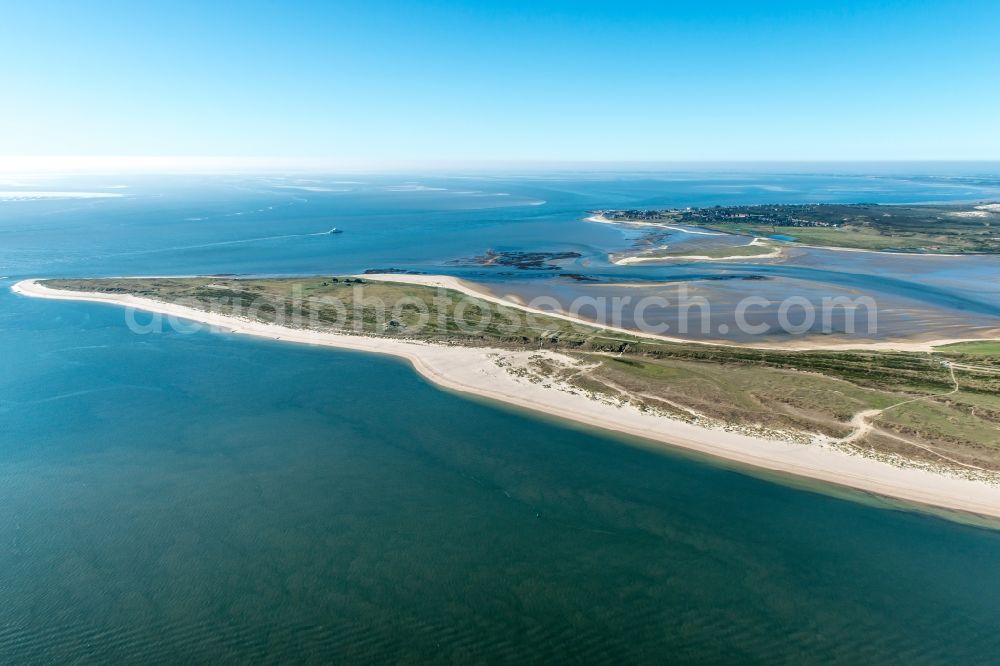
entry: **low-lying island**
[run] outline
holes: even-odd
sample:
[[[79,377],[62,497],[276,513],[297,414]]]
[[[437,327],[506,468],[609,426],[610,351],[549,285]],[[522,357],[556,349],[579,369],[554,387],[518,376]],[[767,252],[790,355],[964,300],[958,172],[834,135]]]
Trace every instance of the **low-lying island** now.
[[[142,333],[164,330],[191,331],[193,321],[219,332],[245,334],[276,340],[393,355],[406,359],[424,376],[443,387],[768,471],[796,475],[919,504],[1000,518],[1000,369],[989,359],[959,348],[923,353],[864,349],[788,350],[696,343],[592,325],[558,313],[545,313],[491,295],[447,276],[403,275],[249,279],[227,277],[25,280],[14,285],[15,292],[31,297],[104,303],[155,314],[157,318],[128,319]]]

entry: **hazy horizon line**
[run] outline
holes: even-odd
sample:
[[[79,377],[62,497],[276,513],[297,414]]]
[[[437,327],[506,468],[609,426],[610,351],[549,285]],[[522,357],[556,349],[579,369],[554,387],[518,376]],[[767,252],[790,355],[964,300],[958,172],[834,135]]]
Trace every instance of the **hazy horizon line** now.
[[[613,168],[654,171],[696,167],[707,170],[732,168],[765,167],[897,167],[901,165],[976,166],[996,165],[1000,169],[1000,159],[901,159],[897,158],[877,159],[669,159],[657,160],[601,159],[574,160],[534,159],[432,159],[356,160],[308,157],[228,156],[169,156],[159,155],[137,156],[103,155],[41,156],[0,156],[0,173],[7,175],[24,175],[31,174],[60,175],[123,173],[167,173],[184,174],[294,172],[308,173],[325,172],[403,172],[424,169],[451,171],[477,169],[539,170],[572,169],[584,171]]]

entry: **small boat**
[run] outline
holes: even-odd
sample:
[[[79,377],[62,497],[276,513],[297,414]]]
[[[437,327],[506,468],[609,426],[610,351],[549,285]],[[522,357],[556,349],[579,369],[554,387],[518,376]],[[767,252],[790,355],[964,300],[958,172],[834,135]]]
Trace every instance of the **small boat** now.
[[[334,227],[326,233],[329,235],[343,233],[343,231],[335,227]]]

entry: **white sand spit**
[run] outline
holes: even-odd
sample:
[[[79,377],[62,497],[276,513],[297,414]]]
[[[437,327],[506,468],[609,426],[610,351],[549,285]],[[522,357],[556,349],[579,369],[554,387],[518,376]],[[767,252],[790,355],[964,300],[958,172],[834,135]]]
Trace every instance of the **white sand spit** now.
[[[630,405],[611,404],[547,382],[532,382],[507,369],[526,366],[530,357],[540,353],[561,364],[578,362],[555,352],[520,351],[440,345],[421,342],[287,328],[232,317],[130,295],[52,290],[33,280],[24,280],[11,287],[18,294],[39,298],[95,302],[137,309],[205,324],[223,332],[256,336],[291,343],[308,344],[392,355],[408,360],[418,372],[442,387],[569,419],[577,422],[707,454],[757,468],[809,478],[921,504],[1000,518],[1000,486],[922,469],[900,467],[848,453],[825,443],[820,437],[810,444],[770,440],[741,433],[703,427],[642,411]],[[397,281],[403,277],[420,284],[442,284],[455,289],[462,283],[441,276],[391,276]],[[482,298],[498,299],[476,292]]]

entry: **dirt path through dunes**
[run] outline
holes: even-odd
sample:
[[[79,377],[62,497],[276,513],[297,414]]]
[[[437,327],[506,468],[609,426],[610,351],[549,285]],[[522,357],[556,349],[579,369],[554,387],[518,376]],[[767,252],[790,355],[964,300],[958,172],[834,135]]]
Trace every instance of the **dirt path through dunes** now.
[[[960,385],[955,374],[955,368],[963,369],[962,365],[945,361],[944,364],[948,367],[954,387],[949,391],[939,394],[934,394],[905,400],[882,409],[865,410],[854,415],[851,420],[851,425],[855,428],[849,435],[836,441],[835,443],[853,445],[875,430],[872,420],[888,411],[905,405],[938,397],[943,397],[955,394],[960,390]],[[929,447],[892,433],[879,430],[879,434],[915,447],[949,462],[967,468],[982,471],[990,471],[983,468],[962,462],[947,456]]]

